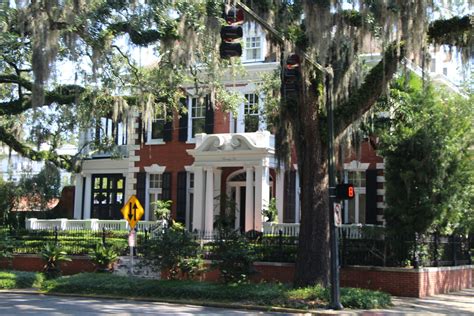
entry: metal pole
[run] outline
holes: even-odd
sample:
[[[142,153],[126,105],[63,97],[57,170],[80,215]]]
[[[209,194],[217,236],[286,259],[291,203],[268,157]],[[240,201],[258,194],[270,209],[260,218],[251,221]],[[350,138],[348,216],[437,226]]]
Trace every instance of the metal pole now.
[[[134,263],[133,256],[133,251],[134,247],[133,244],[134,242],[133,229],[130,229],[129,238],[130,257],[130,275],[134,276],[132,275],[134,274],[133,270]]]
[[[334,115],[332,99],[332,78],[333,74],[331,66],[330,68],[326,68],[326,83],[327,103],[328,125],[328,165],[329,187],[329,215],[330,233],[331,255],[330,257],[331,261],[331,308],[338,310],[344,309],[340,301],[339,267],[338,252],[338,243],[335,224],[334,205],[336,198],[336,183],[335,174],[334,151]]]

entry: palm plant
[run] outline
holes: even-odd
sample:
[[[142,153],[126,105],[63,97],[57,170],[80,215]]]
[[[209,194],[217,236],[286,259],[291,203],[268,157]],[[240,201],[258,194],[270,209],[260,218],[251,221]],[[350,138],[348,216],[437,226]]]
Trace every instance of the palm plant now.
[[[118,259],[118,253],[111,247],[107,247],[100,243],[95,246],[97,247],[90,253],[91,259],[97,267],[96,271],[101,272],[112,272],[114,268],[113,269],[113,265]]]
[[[55,243],[46,243],[42,251],[41,250],[41,255],[42,259],[46,261],[46,263],[43,268],[43,271],[48,279],[55,278],[61,275],[61,270],[60,263],[66,261],[71,261],[67,254],[59,244]]]

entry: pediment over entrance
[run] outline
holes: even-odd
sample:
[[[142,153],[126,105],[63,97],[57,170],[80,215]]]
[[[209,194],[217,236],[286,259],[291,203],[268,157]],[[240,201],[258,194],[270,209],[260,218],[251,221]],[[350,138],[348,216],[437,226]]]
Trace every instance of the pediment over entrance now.
[[[207,152],[222,152],[241,151],[270,150],[274,150],[274,140],[272,135],[268,132],[255,132],[257,133],[213,134],[209,135],[203,134],[199,135],[200,139],[198,138],[194,152],[196,154]]]

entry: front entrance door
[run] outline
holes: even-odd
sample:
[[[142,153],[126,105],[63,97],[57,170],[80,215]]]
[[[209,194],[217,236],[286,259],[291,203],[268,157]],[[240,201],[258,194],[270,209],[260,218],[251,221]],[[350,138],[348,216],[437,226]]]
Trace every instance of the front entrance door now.
[[[122,174],[104,174],[100,175],[92,175],[92,214],[91,218],[106,219],[120,219],[123,217],[120,211],[124,203],[125,183],[125,179]]]
[[[235,203],[236,214],[235,215],[235,228],[241,231],[245,231],[245,214],[246,194],[246,190],[245,183],[233,183],[228,187],[230,190],[230,197],[233,203]]]

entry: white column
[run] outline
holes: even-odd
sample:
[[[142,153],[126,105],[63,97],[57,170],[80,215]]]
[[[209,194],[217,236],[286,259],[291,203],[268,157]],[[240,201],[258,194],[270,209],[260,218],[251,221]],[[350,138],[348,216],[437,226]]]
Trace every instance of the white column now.
[[[213,200],[214,200],[213,207],[214,213],[213,211],[214,216],[219,215],[220,211],[221,191],[221,185],[222,169],[218,168],[217,167],[214,171],[214,181]]]
[[[245,211],[245,231],[248,231],[254,229],[254,172],[253,167],[246,167],[246,182]],[[241,223],[242,226],[244,223]],[[240,202],[240,197],[239,200]]]
[[[295,180],[295,223],[300,223],[301,215],[301,211],[300,194],[301,190],[300,188],[300,184],[299,171],[297,170],[296,169]]]
[[[82,207],[83,207],[82,203],[83,189],[84,191],[83,182],[83,178],[80,174],[76,174],[75,177],[75,191],[74,200],[74,218],[77,219],[83,219],[81,218],[82,212]]]
[[[193,217],[192,230],[196,229],[199,231],[203,231],[203,210],[204,212],[203,206],[204,186],[204,182],[203,167],[194,167],[194,186],[193,209]]]
[[[92,194],[92,175],[87,173],[86,177],[84,198],[84,203],[83,207],[84,213],[84,219],[88,219],[91,218],[91,202]]]
[[[262,210],[267,208],[269,203],[270,190],[269,183],[269,170],[268,166],[264,165],[265,166],[257,166],[255,169],[255,201],[254,224],[254,229],[258,231],[262,231]]]
[[[210,167],[206,169],[206,189],[205,198],[206,196],[205,203],[205,225],[204,229],[206,233],[211,233],[213,229],[214,215],[214,178],[213,169]]]
[[[279,223],[283,223],[283,219],[284,195],[284,169],[274,171],[276,172],[276,195],[275,193],[276,199],[276,205],[278,212],[278,221]]]

